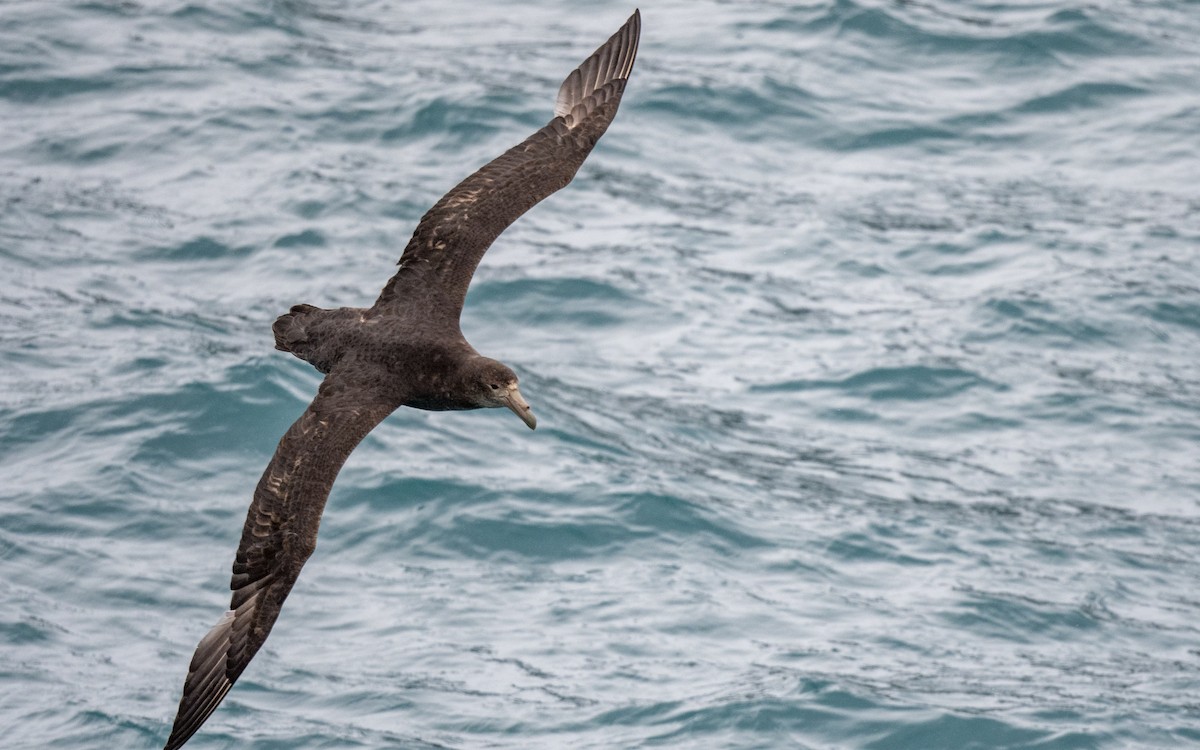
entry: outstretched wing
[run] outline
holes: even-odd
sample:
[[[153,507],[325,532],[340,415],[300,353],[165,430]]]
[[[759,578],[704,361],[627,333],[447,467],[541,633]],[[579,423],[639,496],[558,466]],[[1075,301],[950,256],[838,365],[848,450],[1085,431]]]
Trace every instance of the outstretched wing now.
[[[423,216],[399,261],[400,269],[387,284],[374,306],[377,310],[400,304],[423,306],[427,316],[446,316],[457,322],[471,277],[488,247],[515,220],[546,197],[568,184],[614,117],[634,62],[640,34],[640,15],[636,10],[623,27],[567,77],[559,91],[553,119],[544,127],[458,184]]]
[[[356,445],[398,405],[352,384],[335,370],[322,384],[317,396],[298,420],[286,432],[256,488],[233,567],[231,606],[200,642],[191,661],[173,728],[164,750],[174,750],[184,744],[209,717],[265,641],[301,569],[315,547],[321,515],[337,473]]]

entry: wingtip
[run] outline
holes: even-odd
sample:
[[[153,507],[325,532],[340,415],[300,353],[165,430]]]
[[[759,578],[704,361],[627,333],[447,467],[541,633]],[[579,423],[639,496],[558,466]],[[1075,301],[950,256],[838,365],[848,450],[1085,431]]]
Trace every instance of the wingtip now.
[[[624,31],[628,30],[629,34],[628,42],[630,47],[630,57],[625,67],[624,76],[622,76],[627,78],[632,69],[637,53],[640,40],[641,22],[641,18],[640,9],[636,8],[634,11],[621,29],[616,33],[619,35]]]
[[[227,610],[198,644],[192,658],[172,730],[163,750],[176,750],[181,747],[196,733],[225,697],[233,683],[226,673],[226,661],[225,656],[236,615],[235,610]]]
[[[631,73],[636,59],[640,35],[640,10],[636,9],[626,22],[574,70],[569,74],[560,87],[556,101],[555,116],[567,118],[568,128],[579,118],[572,116],[574,110],[603,88],[617,81],[627,80]]]

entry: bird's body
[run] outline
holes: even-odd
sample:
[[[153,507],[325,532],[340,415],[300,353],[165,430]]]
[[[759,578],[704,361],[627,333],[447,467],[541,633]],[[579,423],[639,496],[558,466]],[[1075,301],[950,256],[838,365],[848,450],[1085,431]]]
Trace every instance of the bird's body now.
[[[532,429],[537,424],[510,368],[477,352],[462,335],[458,320],[472,274],[489,246],[503,230],[540,200],[568,184],[614,117],[635,59],[641,20],[636,11],[623,27],[567,77],[559,91],[553,119],[544,127],[457,185],[423,216],[400,259],[399,268],[372,307],[327,309],[298,304],[273,325],[276,347],[308,362],[326,375],[312,403],[285,434],[255,490],[233,567],[231,607],[196,647],[166,750],[180,748],[213,712],[266,639],[304,563],[315,548],[321,516],[337,473],[356,445],[391,412],[402,406],[430,410],[455,410],[508,407]]]

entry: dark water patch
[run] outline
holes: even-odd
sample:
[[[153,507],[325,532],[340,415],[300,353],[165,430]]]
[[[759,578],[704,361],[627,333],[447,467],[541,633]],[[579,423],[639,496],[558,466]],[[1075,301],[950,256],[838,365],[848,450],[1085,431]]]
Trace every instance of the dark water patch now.
[[[931,277],[961,277],[967,281],[1009,265],[1013,259],[1007,247],[1007,238],[1000,233],[984,232],[978,236],[952,241],[933,242],[928,238],[900,251],[896,256]],[[988,245],[1000,245],[992,250]]]
[[[75,5],[77,10],[105,15],[112,15],[124,18],[138,17],[147,11],[145,4],[136,0],[110,0],[106,2],[80,2]]]
[[[917,52],[927,59],[949,57],[974,61],[985,60],[995,66],[1024,69],[1041,66],[1064,66],[1059,55],[1077,46],[1073,40],[1039,31],[1020,30],[998,18],[994,22],[981,23],[982,17],[966,17],[956,14],[945,14],[963,23],[949,29],[939,22],[929,23],[927,19],[921,19],[905,9],[925,7],[921,4],[903,3],[900,8],[866,7],[843,0],[833,5],[826,23],[833,25],[836,35],[854,38],[865,38],[873,45],[882,43],[894,52]]]
[[[539,429],[545,429],[569,445],[592,456],[592,460],[603,461],[620,460],[621,455],[626,455],[618,446],[605,440],[603,435],[586,431],[570,429],[568,425],[543,427],[539,424]]]
[[[748,138],[763,138],[784,128],[794,128],[798,121],[813,120],[814,99],[810,93],[792,84],[772,78],[764,78],[760,90],[745,87],[731,88],[716,88],[703,84],[677,85],[659,88],[637,107],[656,117],[678,119],[678,127],[689,130],[696,130],[699,124],[737,128]]]
[[[1098,399],[1093,394],[1076,390],[1056,390],[1040,396],[1025,409],[1028,418],[1046,420],[1066,425],[1088,425],[1102,421],[1096,411]]]
[[[404,117],[405,113],[416,109],[417,113],[428,107],[433,107],[436,112],[451,108],[455,103],[440,99],[419,106],[417,102],[409,102],[405,105],[390,101],[389,92],[379,89],[363,100],[347,101],[338,100],[327,104],[328,94],[313,102],[330,105],[292,115],[299,121],[323,123],[332,126],[337,126],[345,130],[353,126],[367,124],[378,121],[389,121]],[[248,121],[253,123],[255,110],[246,111]]]
[[[325,202],[317,200],[303,200],[296,203],[291,210],[299,217],[309,220],[315,219],[319,216],[326,210],[327,206]]]
[[[1170,325],[1178,326],[1195,331],[1200,332],[1200,303],[1174,302],[1167,302],[1161,301],[1146,307],[1139,307],[1137,311],[1158,322]]]
[[[0,98],[19,104],[43,104],[49,101],[64,99],[81,95],[111,91],[121,85],[119,79],[114,77],[92,77],[86,78],[58,76],[44,77],[6,77],[0,80]]]
[[[939,712],[935,717],[922,720],[915,720],[905,726],[886,732],[885,736],[873,740],[862,747],[872,750],[890,750],[904,748],[936,750],[965,750],[969,748],[1010,748],[1014,750],[1080,750],[1104,747],[1103,739],[1077,732],[1059,733],[1050,731],[1030,729],[992,718],[943,712]]]
[[[658,701],[606,711],[592,718],[592,723],[601,726],[637,725],[648,723],[659,723],[666,718],[673,716],[681,707],[680,702],[670,701]]]
[[[228,333],[228,322],[220,317],[205,313],[190,313],[183,316],[173,309],[157,308],[148,308],[137,305],[124,305],[115,300],[93,311],[90,316],[89,327],[95,331],[114,330],[123,331],[156,328],[192,332],[203,330],[218,333]]]
[[[1093,322],[1094,318],[1080,317],[1059,310],[1058,305],[1050,299],[1032,295],[1019,298],[989,300],[982,309],[994,318],[995,324],[1003,326],[1003,335],[1019,338],[1033,338],[1043,340],[1047,345],[1057,348],[1071,348],[1115,343],[1111,332],[1102,329]]]
[[[683,499],[649,494],[639,494],[630,496],[617,496],[621,503],[617,506],[629,530],[641,533],[651,533],[672,538],[678,542],[695,541],[716,546],[725,550],[748,550],[764,546],[764,542],[742,530],[721,522],[709,512]]]
[[[28,409],[17,412],[6,409],[0,412],[4,419],[0,421],[0,448],[4,448],[4,454],[9,455],[23,447],[37,445],[40,441],[64,431],[73,426],[80,415],[77,410],[70,408],[56,408],[37,411]]]
[[[898,124],[871,130],[864,133],[826,137],[821,144],[832,150],[843,151],[852,151],[895,148],[918,144],[931,148],[930,141],[935,141],[961,138],[960,134],[955,131],[931,125],[915,124]]]
[[[812,706],[802,706],[789,699],[770,695],[744,697],[731,697],[717,705],[698,710],[679,711],[672,717],[677,726],[674,730],[655,737],[650,746],[680,741],[687,737],[705,737],[716,744],[730,741],[737,737],[747,738],[753,737],[766,746],[781,744],[792,745],[796,735],[823,734],[844,722],[838,712]],[[799,747],[812,747],[802,743]]]
[[[71,713],[69,720],[58,719],[60,740],[45,747],[50,748],[64,748],[87,746],[88,742],[99,742],[112,747],[142,747],[163,741],[156,727],[148,727],[144,717],[136,713],[113,712],[97,709],[80,709]]]
[[[1021,428],[1025,422],[1021,418],[977,412],[970,412],[954,418],[945,426],[947,432],[960,432],[965,433],[1015,430]]]
[[[354,8],[348,7],[340,8],[336,11],[323,3],[306,0],[283,0],[277,4],[280,9],[298,18],[315,20],[333,26],[361,31],[370,31],[390,34],[368,10],[357,15]]]
[[[499,133],[512,132],[515,138],[524,137],[525,131],[539,126],[531,124],[537,119],[515,109],[524,99],[513,96],[502,97],[494,95],[483,97],[483,103],[463,103],[445,98],[438,98],[424,104],[411,113],[405,112],[401,116],[389,119],[405,119],[404,124],[391,126],[381,132],[380,139],[384,142],[435,138],[438,150],[454,150],[482,142]]]
[[[282,236],[273,243],[274,247],[282,248],[301,247],[322,247],[326,245],[326,239],[320,231],[312,229],[308,229],[297,233]]]
[[[911,10],[929,7],[935,4],[904,3],[899,8],[864,7],[849,0],[840,0],[830,8],[828,22],[835,25],[837,34],[867,37],[875,42],[890,43],[898,49],[917,50],[929,56],[947,55],[980,57],[986,56],[996,63],[1026,67],[1033,65],[1067,65],[1070,58],[1122,54],[1142,54],[1153,50],[1153,45],[1142,36],[1118,30],[1114,24],[1100,20],[1104,12],[1098,8],[1061,10],[1048,14],[1042,21],[1031,24],[1028,19],[1006,19],[998,13],[994,22],[982,23],[983,14],[969,16],[973,21],[964,21],[963,14],[941,13],[937,22],[931,23]],[[939,22],[947,17],[963,22],[952,30]]]
[[[825,547],[827,553],[854,564],[883,562],[906,568],[919,567],[934,565],[936,561],[920,558],[903,552],[897,546],[873,536],[868,536],[861,533],[850,533],[833,540]]]
[[[45,621],[40,622],[23,619],[18,621],[0,621],[0,641],[10,646],[27,646],[35,644],[48,643],[55,640],[54,633],[55,628]]]
[[[962,114],[957,114],[942,118],[938,123],[941,127],[960,134],[976,143],[984,142],[984,136],[987,143],[998,146],[1015,146],[1022,142],[1026,135],[1003,127],[1011,124],[1013,119],[1008,113],[995,111],[979,111]]]
[[[1114,17],[1109,9],[1094,6],[1083,8],[1074,7],[1058,10],[1048,16],[1046,25],[1059,28],[1044,37],[1046,44],[1055,44],[1057,50],[1079,56],[1090,55],[1135,55],[1155,52],[1156,40],[1134,33],[1132,29],[1125,30],[1114,27],[1122,20]]]
[[[1004,387],[967,370],[945,367],[917,366],[904,367],[883,367],[870,369],[840,380],[798,380],[766,385],[751,386],[751,392],[767,393],[833,389],[864,396],[874,401],[901,400],[923,400],[949,397],[976,387],[999,389]]]
[[[239,258],[248,256],[254,249],[250,246],[231,246],[210,236],[199,236],[176,245],[147,248],[135,251],[133,258],[145,261],[158,261],[167,263],[207,261],[228,258]]]
[[[1072,85],[1051,94],[1037,96],[1022,103],[1012,110],[1016,113],[1038,113],[1061,112],[1076,109],[1094,109],[1110,106],[1113,100],[1147,95],[1148,91],[1142,88],[1123,84],[1106,82],[1086,82]]]
[[[877,39],[910,39],[924,37],[925,33],[916,25],[908,22],[900,13],[879,7],[869,7],[846,0],[839,0],[834,6],[837,10],[837,30],[839,34],[849,33],[863,35]]]
[[[656,311],[647,306],[644,299],[632,295],[619,286],[588,279],[539,279],[528,278],[508,281],[481,279],[472,285],[467,302],[485,314],[489,309],[502,303],[508,317],[518,323],[541,326],[560,325],[565,321],[587,327],[603,328],[628,319],[656,315]]]
[[[1026,644],[1038,641],[1046,637],[1074,640],[1091,631],[1098,631],[1107,617],[1089,607],[1034,600],[1023,596],[967,589],[964,593],[968,596],[958,605],[958,611],[947,615],[949,622],[987,637]]]
[[[170,17],[175,21],[198,30],[228,34],[235,37],[260,32],[264,30],[277,31],[289,36],[298,36],[303,33],[285,11],[286,3],[264,10],[261,3],[250,4],[245,7],[229,6],[214,6],[206,4],[184,3],[170,12]]]
[[[888,269],[878,263],[872,263],[854,260],[845,260],[838,263],[838,269],[852,274],[859,277],[872,279],[886,277],[890,273]]]
[[[171,365],[170,361],[161,357],[139,357],[126,364],[116,368],[115,372],[126,374],[140,374],[163,369]]]
[[[860,409],[848,408],[835,408],[831,409],[826,409],[818,412],[818,416],[823,419],[827,419],[836,422],[840,421],[851,422],[862,422],[866,423],[879,421],[881,416],[873,412]]]
[[[763,300],[770,306],[771,310],[767,311],[754,310],[754,314],[773,318],[779,320],[808,321],[814,317],[824,319],[828,318],[823,312],[813,307],[792,305],[780,299],[766,295]]]
[[[557,523],[547,519],[540,520],[526,513],[507,513],[499,517],[484,517],[461,513],[456,515],[451,526],[447,531],[447,545],[479,559],[509,559],[513,554],[521,558],[547,561],[579,559],[589,556],[598,555],[629,543],[631,531],[611,520],[594,518],[585,522]]]
[[[267,368],[255,366],[240,366],[233,369],[230,381],[225,384],[190,383],[170,392],[145,394],[110,407],[105,420],[111,429],[141,431],[149,429],[150,433],[138,441],[135,460],[153,465],[159,462],[172,463],[184,458],[190,461],[201,461],[207,457],[250,452],[265,462],[283,433],[299,413],[294,397],[263,374]],[[170,424],[171,429],[155,429],[151,426]]]
[[[960,229],[953,220],[947,217],[914,211],[906,212],[901,207],[885,208],[879,207],[867,215],[859,215],[854,218],[870,229],[881,232],[900,231],[908,231],[924,233],[957,231]],[[944,251],[948,250],[955,251],[959,247],[938,242],[934,247]]]

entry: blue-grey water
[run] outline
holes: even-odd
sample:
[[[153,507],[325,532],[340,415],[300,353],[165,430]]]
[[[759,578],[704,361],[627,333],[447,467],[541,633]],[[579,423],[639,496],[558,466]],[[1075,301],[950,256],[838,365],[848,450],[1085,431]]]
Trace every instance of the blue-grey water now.
[[[512,226],[477,272],[462,325],[477,348],[514,366],[541,422],[533,434],[508,412],[396,412],[352,456],[333,491],[318,544],[269,642],[188,749],[247,748],[914,748],[1175,748],[1200,742],[1200,6],[1185,0],[1103,3],[1074,0],[784,0],[760,2],[646,1],[641,53],[618,118],[573,183]],[[420,214],[459,179],[548,120],[559,81],[633,11],[629,2],[6,1],[0,11],[0,748],[161,748],[194,646],[228,604],[229,570],[252,489],[282,433],[314,394],[319,374],[273,347],[269,324],[292,304],[368,305],[380,290]]]

